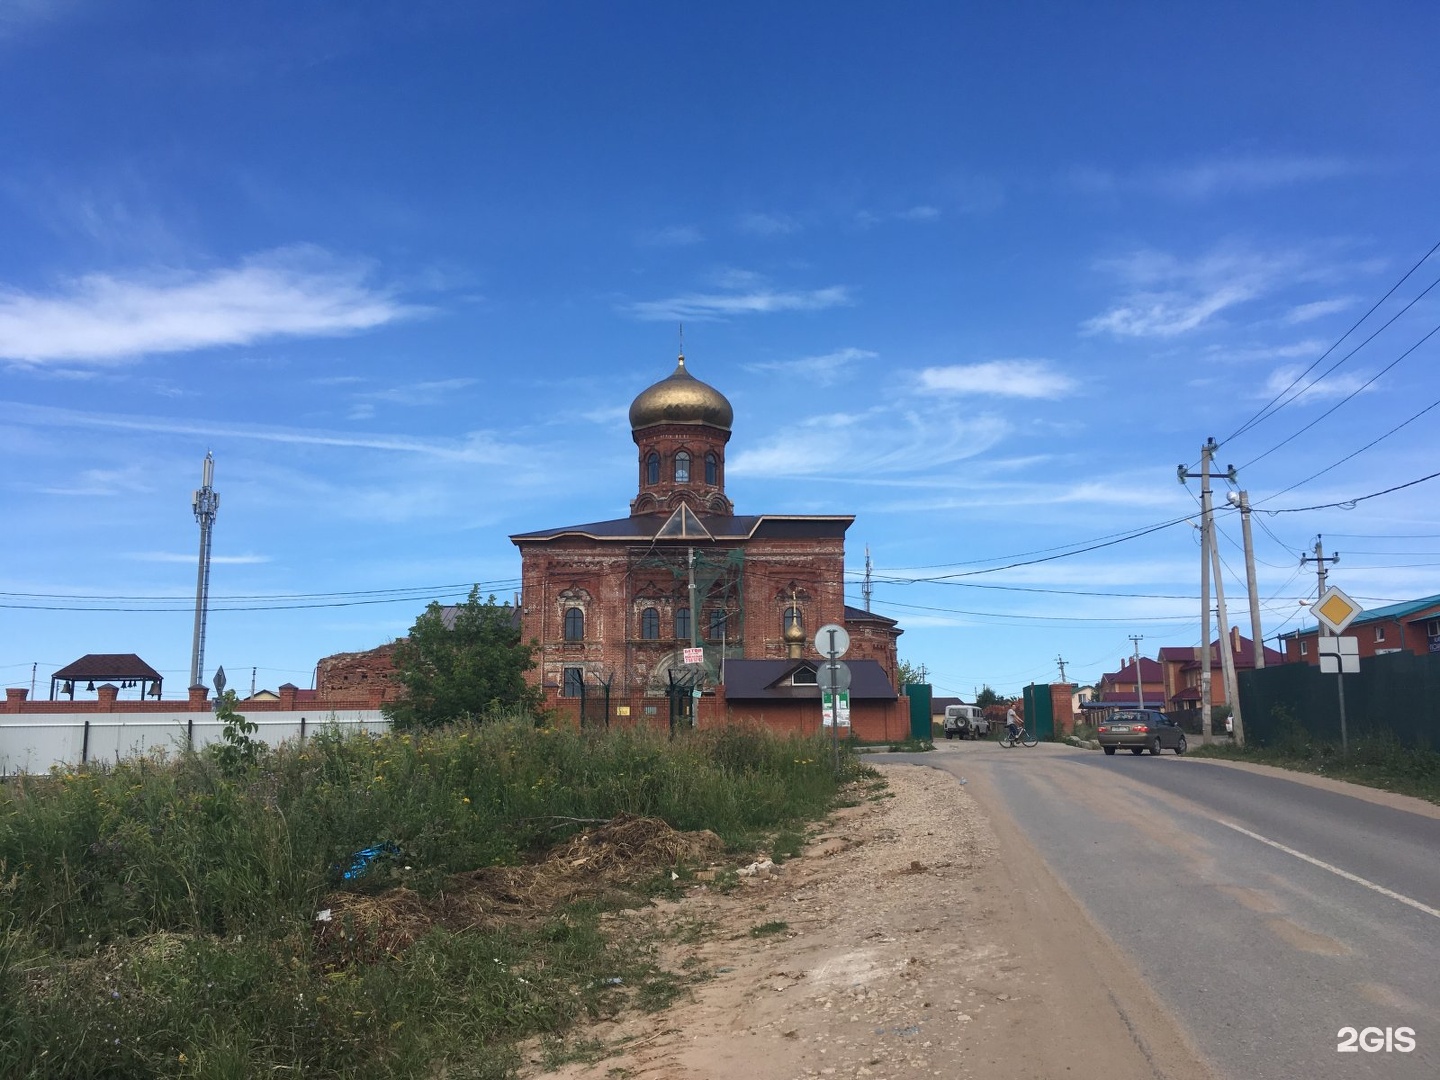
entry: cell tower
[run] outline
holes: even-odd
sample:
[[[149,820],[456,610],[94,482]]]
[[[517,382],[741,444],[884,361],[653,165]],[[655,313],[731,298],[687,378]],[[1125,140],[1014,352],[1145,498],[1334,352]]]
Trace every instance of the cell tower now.
[[[199,561],[190,683],[191,687],[204,685],[202,681],[208,602],[212,532],[219,504],[219,495],[213,490],[214,466],[213,453],[207,451],[203,464],[202,487],[193,493],[192,507],[200,529]]]

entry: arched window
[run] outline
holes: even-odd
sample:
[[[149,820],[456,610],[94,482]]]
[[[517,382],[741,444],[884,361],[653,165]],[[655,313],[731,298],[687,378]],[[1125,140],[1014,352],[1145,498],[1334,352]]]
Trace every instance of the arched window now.
[[[676,453],[674,460],[674,475],[676,483],[689,483],[691,458],[688,452],[681,451]]]
[[[676,608],[674,622],[675,638],[689,641],[691,634],[691,613],[688,607]]]
[[[720,640],[727,635],[728,613],[724,608],[712,608],[709,614],[708,635],[711,640]]]
[[[641,614],[641,638],[647,640],[657,640],[660,635],[660,622],[658,610],[652,607],[643,610]]]
[[[709,486],[716,486],[718,483],[718,456],[712,452],[706,454],[704,459],[705,469],[705,483]]]
[[[650,485],[658,484],[660,473],[660,458],[658,453],[652,452],[645,458],[645,482]]]
[[[564,621],[564,641],[582,641],[584,637],[584,625],[585,619],[583,610],[578,607],[571,607],[565,610]]]
[[[803,631],[803,618],[801,610],[798,606],[792,605],[786,608],[783,616],[782,629],[787,631],[793,626],[797,627]]]

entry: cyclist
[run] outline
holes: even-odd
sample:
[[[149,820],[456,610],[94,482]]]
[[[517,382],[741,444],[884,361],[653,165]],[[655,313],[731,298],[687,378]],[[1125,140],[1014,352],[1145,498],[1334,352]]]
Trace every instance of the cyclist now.
[[[1020,717],[1016,710],[1014,703],[1009,706],[1006,716],[1006,726],[1009,737],[1013,741],[1018,739],[1022,722]]]

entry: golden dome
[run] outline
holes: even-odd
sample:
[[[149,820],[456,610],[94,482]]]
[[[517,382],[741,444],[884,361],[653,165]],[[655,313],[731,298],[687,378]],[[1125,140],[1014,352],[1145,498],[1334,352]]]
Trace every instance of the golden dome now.
[[[788,623],[782,633],[783,641],[788,644],[803,643],[806,639],[805,632],[798,619]]]
[[[729,431],[733,420],[733,408],[723,394],[691,375],[685,367],[685,357],[681,354],[674,373],[645,390],[634,399],[629,411],[629,420],[633,430],[664,424],[687,424],[712,426]]]

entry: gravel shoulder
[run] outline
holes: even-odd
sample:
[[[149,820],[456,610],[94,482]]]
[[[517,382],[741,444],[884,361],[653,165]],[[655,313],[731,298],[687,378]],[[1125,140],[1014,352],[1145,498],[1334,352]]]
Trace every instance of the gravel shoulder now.
[[[889,784],[861,789],[861,805],[843,809],[816,831],[803,854],[727,893],[699,884],[681,899],[617,915],[620,931],[661,935],[665,967],[701,975],[682,998],[658,1013],[629,1012],[571,1034],[569,1045],[590,1044],[595,1060],[573,1061],[547,1072],[537,1045],[524,1076],[575,1080],[635,1078],[757,1080],[803,1077],[1051,1077],[1210,1080],[1212,1073],[1122,954],[1102,935],[1008,819],[988,820],[955,778],[928,767],[872,760]]]

